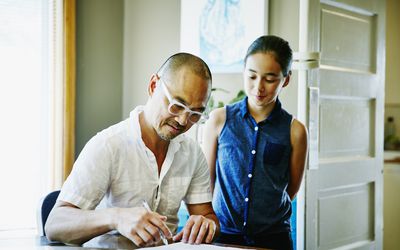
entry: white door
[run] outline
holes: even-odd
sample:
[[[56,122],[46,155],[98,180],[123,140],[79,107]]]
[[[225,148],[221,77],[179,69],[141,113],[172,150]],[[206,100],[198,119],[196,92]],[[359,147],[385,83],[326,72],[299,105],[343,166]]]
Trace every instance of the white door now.
[[[302,0],[303,12],[300,18],[306,18],[306,27],[300,28],[300,36],[305,36],[300,43],[300,52],[315,51],[320,52],[319,69],[306,71],[303,84],[308,91],[305,100],[307,104],[306,112],[310,138],[309,164],[305,176],[305,249],[382,249],[383,221],[383,191],[383,134],[384,78],[385,1],[381,0]]]

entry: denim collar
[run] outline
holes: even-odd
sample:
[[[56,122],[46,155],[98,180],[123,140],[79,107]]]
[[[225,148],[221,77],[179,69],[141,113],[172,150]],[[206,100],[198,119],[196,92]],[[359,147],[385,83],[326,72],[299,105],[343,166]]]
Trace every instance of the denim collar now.
[[[282,109],[281,103],[279,100],[279,98],[277,98],[275,105],[272,111],[268,116],[267,119],[266,119],[261,122],[267,121],[272,122],[280,117]],[[244,118],[247,116],[251,116],[249,111],[248,108],[248,97],[246,96],[241,102],[240,100],[239,106],[240,112],[243,118]]]

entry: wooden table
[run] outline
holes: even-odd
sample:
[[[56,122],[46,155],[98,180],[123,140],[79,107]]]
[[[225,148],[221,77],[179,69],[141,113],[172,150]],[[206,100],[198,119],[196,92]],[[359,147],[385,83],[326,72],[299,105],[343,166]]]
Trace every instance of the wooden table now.
[[[42,236],[31,237],[27,237],[4,239],[0,239],[0,250],[18,250],[16,249],[25,250],[93,250],[116,249],[136,249],[136,247],[131,241],[124,237],[120,235],[114,234],[106,234],[95,238],[81,246],[74,246],[66,245],[62,243],[52,242],[48,241],[46,237]],[[245,249],[263,249],[261,248],[255,248],[242,246],[221,244],[215,243],[214,245],[218,246],[233,247]]]

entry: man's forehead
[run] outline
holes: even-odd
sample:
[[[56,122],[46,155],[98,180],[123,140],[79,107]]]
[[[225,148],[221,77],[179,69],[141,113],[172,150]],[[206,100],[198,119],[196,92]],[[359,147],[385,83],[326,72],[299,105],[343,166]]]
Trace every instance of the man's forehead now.
[[[169,79],[165,79],[172,96],[174,98],[183,103],[192,107],[199,108],[205,108],[211,88],[211,84],[206,80],[196,75],[180,75],[180,77],[176,78],[169,83]]]
[[[168,78],[169,82],[167,83],[172,86],[171,87],[184,88],[192,87],[197,88],[211,88],[211,81],[203,76],[197,74],[192,70],[191,69],[186,67],[182,67],[182,68],[171,74],[169,74]]]

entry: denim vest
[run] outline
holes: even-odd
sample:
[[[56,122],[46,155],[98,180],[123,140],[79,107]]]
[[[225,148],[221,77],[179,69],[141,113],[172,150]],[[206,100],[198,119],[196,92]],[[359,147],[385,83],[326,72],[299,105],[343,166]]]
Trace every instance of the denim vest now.
[[[242,101],[226,106],[226,122],[218,139],[218,147],[216,161],[216,179],[213,200],[213,207],[220,221],[222,233],[252,235],[264,233],[290,232],[291,200],[286,191],[289,180],[291,147],[290,138],[290,132],[292,116],[281,108],[281,102],[277,100],[274,108],[268,118],[257,124],[247,109],[247,97]]]

